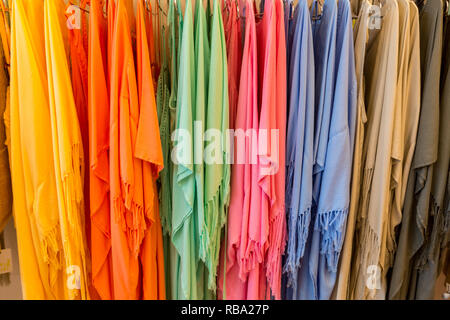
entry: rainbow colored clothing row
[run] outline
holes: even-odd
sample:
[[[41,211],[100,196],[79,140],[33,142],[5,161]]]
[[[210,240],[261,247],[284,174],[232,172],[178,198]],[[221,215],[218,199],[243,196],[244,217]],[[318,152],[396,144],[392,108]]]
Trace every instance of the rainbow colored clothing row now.
[[[381,7],[366,0],[264,0],[159,1],[147,0],[81,0],[67,5],[64,0],[12,0],[8,10],[2,1],[0,28],[3,55],[9,67],[0,73],[0,107],[4,109],[5,154],[1,157],[1,195],[0,229],[10,214],[12,189],[23,290],[25,299],[112,299],[125,300],[194,299],[433,299],[436,281],[443,270],[450,276],[450,226],[449,184],[450,140],[449,20],[441,1],[384,0]]]

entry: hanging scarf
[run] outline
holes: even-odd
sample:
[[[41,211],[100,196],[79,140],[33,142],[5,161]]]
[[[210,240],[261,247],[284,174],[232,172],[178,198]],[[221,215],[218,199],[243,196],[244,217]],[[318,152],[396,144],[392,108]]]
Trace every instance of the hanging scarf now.
[[[376,29],[370,34],[365,66],[367,115],[368,121],[363,152],[365,156],[360,203],[360,215],[358,223],[358,236],[356,241],[359,245],[358,254],[354,260],[352,297],[356,299],[375,298],[377,293],[379,298],[383,297],[385,289],[381,290],[366,287],[368,268],[378,268],[382,274],[381,278],[385,279],[387,270],[386,266],[387,250],[386,238],[389,221],[389,195],[392,163],[391,156],[394,119],[394,111],[397,76],[397,67],[398,59],[389,58],[398,55],[398,37],[399,28],[398,5],[396,1],[388,1],[382,8],[383,22],[380,30]],[[385,283],[381,285],[385,288]]]
[[[82,137],[84,158],[85,162],[84,165],[86,169],[84,175],[84,199],[86,212],[89,212],[90,205],[89,204],[90,198],[89,185],[89,135],[88,112],[88,55],[87,51],[88,47],[88,28],[86,16],[82,9],[86,9],[87,1],[83,0],[79,4],[80,12],[80,28],[67,28],[68,31],[69,54],[71,77],[74,98]],[[88,215],[85,220],[86,222],[86,232],[88,245],[90,245],[90,218]],[[66,6],[66,19],[71,19],[67,12]]]
[[[195,105],[195,86],[194,51],[194,38],[192,6],[191,1],[187,0],[185,7],[185,12],[183,21],[179,62],[178,93],[177,97],[176,126],[178,133],[175,137],[177,152],[177,162],[174,167],[172,233],[172,240],[180,258],[179,264],[180,272],[178,280],[182,291],[176,294],[178,299],[198,299],[197,282],[197,272],[199,236],[194,224],[195,215],[194,210],[195,188],[193,140],[193,109]],[[177,151],[179,148],[184,150]]]
[[[95,288],[103,300],[109,300],[113,298],[111,259],[110,201],[109,194],[109,159],[108,155],[109,145],[109,96],[107,82],[108,77],[107,52],[107,21],[103,16],[103,12],[100,1],[91,1],[90,6],[89,39],[88,92],[89,143],[90,151],[89,169],[90,177],[90,203],[91,239],[92,280]]]
[[[216,286],[216,277],[219,255],[222,229],[225,224],[229,202],[230,180],[230,170],[229,159],[230,153],[227,134],[229,125],[228,72],[225,37],[219,2],[215,0],[213,6],[213,13],[210,27],[211,45],[211,51],[209,73],[208,97],[206,110],[205,155],[205,207],[204,211],[205,219],[203,225],[202,236],[206,236],[206,245],[202,251],[205,252],[204,259],[209,271],[208,287],[215,292]],[[215,133],[221,133],[220,137]]]
[[[314,107],[314,58],[313,43],[310,14],[306,1],[300,1],[295,10],[292,24],[293,32],[291,46],[288,87],[289,97],[289,110],[287,128],[286,177],[286,203],[288,222],[288,231],[289,237],[284,271],[287,275],[287,285],[293,289],[289,289],[286,298],[295,300],[298,295],[297,289],[298,285],[298,273],[304,253],[311,219],[313,163]]]
[[[426,237],[432,227],[428,224],[430,217],[430,209],[433,172],[438,156],[439,118],[439,80],[442,51],[442,29],[443,17],[442,2],[438,0],[425,2],[420,15],[420,28],[422,99],[416,146],[409,174],[406,190],[398,248],[396,253],[389,294],[390,299],[415,299],[418,289],[416,277],[427,261],[426,246]],[[428,36],[433,33],[433,37]]]
[[[139,101],[135,67],[128,13],[125,1],[119,0],[115,9],[114,30],[112,49],[110,101],[110,177],[111,199],[111,224],[112,262],[115,299],[136,299],[140,297],[138,287],[140,279],[139,266],[139,254],[141,245],[147,229],[147,218],[142,194],[143,190],[142,161],[136,157],[139,114]]]
[[[136,196],[143,198],[147,228],[141,249],[140,256],[142,275],[142,298],[148,300],[161,300],[166,298],[165,287],[164,259],[162,237],[162,231],[156,182],[164,165],[159,129],[154,86],[151,72],[152,68],[148,43],[144,2],[140,0],[137,6],[137,75],[139,102],[139,121],[136,142],[135,157],[142,161],[142,170],[141,174],[143,179],[142,194],[136,191]]]
[[[87,246],[85,232],[85,223],[83,195],[84,160],[82,138],[77,117],[77,112],[73,94],[63,33],[64,21],[61,17],[64,10],[63,3],[48,0],[44,1],[45,26],[45,37],[50,117],[52,134],[53,158],[55,169],[58,208],[65,262],[66,267],[70,269],[76,266],[80,271],[80,287],[75,290],[69,288],[69,298],[74,299],[78,298],[85,299],[89,298],[88,266],[90,262],[86,254]]]
[[[258,181],[259,169],[257,155],[258,146],[257,142],[259,122],[258,97],[258,77],[256,25],[252,1],[246,1],[246,17],[245,40],[240,78],[239,97],[235,124],[236,136],[234,147],[234,161],[231,180],[231,196],[227,227],[226,259],[220,267],[219,290],[219,297],[226,299],[256,299],[260,296],[253,294],[260,285],[260,264],[249,270],[244,263],[249,237],[249,221],[251,215],[260,215],[260,195]],[[244,135],[246,143],[243,145],[241,140]],[[245,138],[246,132],[250,134]]]

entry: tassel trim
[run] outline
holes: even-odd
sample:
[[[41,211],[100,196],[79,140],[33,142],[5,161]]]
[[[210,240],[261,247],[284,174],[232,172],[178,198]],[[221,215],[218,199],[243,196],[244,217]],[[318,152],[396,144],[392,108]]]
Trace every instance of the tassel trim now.
[[[311,222],[311,206],[308,206],[308,208],[302,212],[293,213],[290,209],[288,213],[289,220],[288,225],[289,235],[286,261],[283,272],[287,274],[287,283],[288,287],[296,286],[298,270],[301,266],[301,260],[304,255],[306,244],[308,238],[310,222]]]
[[[282,266],[281,259],[286,247],[286,223],[285,210],[284,205],[275,216],[275,218],[271,221],[269,231],[269,243],[270,245],[268,250],[266,268],[266,275],[269,286],[275,299],[280,301],[281,297],[281,280]]]

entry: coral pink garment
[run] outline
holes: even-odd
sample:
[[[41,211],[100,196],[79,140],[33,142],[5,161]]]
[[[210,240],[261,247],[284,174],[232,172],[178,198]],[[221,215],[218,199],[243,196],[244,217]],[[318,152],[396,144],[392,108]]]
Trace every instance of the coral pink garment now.
[[[271,294],[277,299],[281,299],[281,257],[285,250],[286,238],[285,191],[285,159],[286,137],[286,109],[287,105],[286,78],[286,46],[284,32],[284,15],[283,4],[281,0],[265,2],[265,15],[268,21],[266,26],[263,20],[261,28],[266,28],[266,57],[261,66],[265,66],[263,73],[262,98],[261,104],[260,129],[268,129],[267,157],[262,155],[260,177],[260,184],[264,192],[262,197],[263,209],[267,205],[269,209],[268,217],[262,216],[261,222],[262,238],[265,242],[268,236],[268,250],[266,254],[266,274],[268,285],[271,290]],[[261,145],[262,138],[260,133],[259,140]],[[269,164],[265,167],[265,159]],[[260,150],[261,155],[266,150]],[[274,137],[275,130],[279,130]],[[269,227],[267,236],[267,222]],[[268,20],[272,15],[272,20]],[[264,242],[260,242],[262,247]]]
[[[256,29],[255,19],[252,2],[247,0],[247,10],[245,40],[240,81],[239,96],[236,118],[235,130],[243,130],[241,137],[250,132],[244,143],[238,143],[244,141],[235,139],[235,160],[232,172],[232,178],[231,199],[228,220],[228,232],[226,262],[222,261],[219,280],[219,297],[232,300],[245,299],[260,299],[264,297],[264,290],[260,290],[261,286],[262,267],[259,263],[251,267],[246,263],[247,249],[249,241],[249,223],[251,215],[259,217],[260,211],[260,189],[258,183],[258,149],[257,136],[259,119],[258,112],[258,83]],[[226,267],[225,279],[223,279],[223,271]]]
[[[266,299],[272,295],[279,300],[281,295],[281,256],[285,249],[286,227],[284,202],[285,196],[285,142],[286,120],[286,50],[285,46],[283,6],[281,0],[268,0],[265,4],[264,17],[256,27],[253,3],[248,0],[246,6],[246,30],[235,129],[250,133],[249,129],[253,129],[253,133],[245,141],[245,146],[241,147],[236,139],[235,144],[235,161],[232,174],[232,190],[228,224],[227,255],[226,264],[221,266],[219,284],[219,297],[227,299]],[[227,277],[223,278],[223,268]],[[260,97],[261,105],[257,104]]]

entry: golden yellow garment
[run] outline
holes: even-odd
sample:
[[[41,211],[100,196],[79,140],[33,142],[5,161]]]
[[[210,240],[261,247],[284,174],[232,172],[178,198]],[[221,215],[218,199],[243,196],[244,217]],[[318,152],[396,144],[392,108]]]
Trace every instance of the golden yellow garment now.
[[[15,0],[12,7],[11,56],[11,105],[10,109],[11,133],[11,168],[14,202],[14,214],[17,231],[23,292],[25,299],[51,299],[88,298],[85,274],[86,269],[83,218],[82,176],[83,172],[83,155],[80,131],[77,119],[68,65],[63,33],[68,29],[62,28],[64,21],[64,0]]]
[[[86,241],[84,223],[83,181],[84,173],[83,147],[82,140],[73,93],[63,34],[66,30],[64,22],[64,0],[45,0],[45,40],[48,82],[49,102],[53,143],[53,156],[55,165],[61,232],[63,243],[66,268],[74,266],[79,270],[80,281],[78,290],[69,290],[69,298],[80,298],[85,299],[89,297],[88,290],[86,252]]]
[[[10,108],[11,134],[11,171],[14,203],[14,214],[17,232],[23,294],[25,299],[47,299],[64,298],[64,289],[60,286],[62,269],[60,238],[55,176],[52,158],[51,128],[48,108],[47,83],[45,67],[43,8],[43,1],[30,1],[18,0],[13,2],[11,28],[11,104]]]

